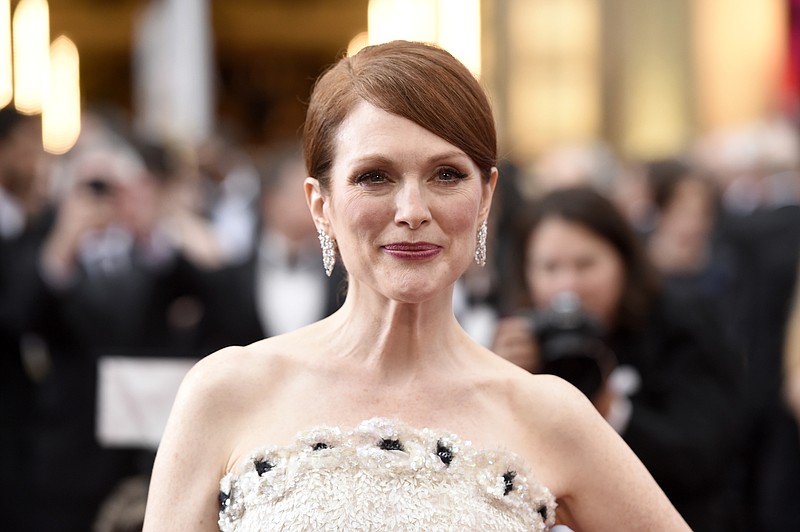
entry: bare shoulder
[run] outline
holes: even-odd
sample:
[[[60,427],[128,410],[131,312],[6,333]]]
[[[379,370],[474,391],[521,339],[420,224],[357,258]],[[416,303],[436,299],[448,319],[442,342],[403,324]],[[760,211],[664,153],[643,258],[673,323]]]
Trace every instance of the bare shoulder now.
[[[162,530],[168,522],[171,529],[202,530],[215,530],[218,486],[219,480],[225,473],[243,423],[263,395],[270,393],[271,388],[261,385],[265,375],[280,375],[291,359],[279,342],[264,341],[244,347],[229,347],[216,352],[200,360],[188,373],[181,384],[156,456],[148,498],[145,530]]]
[[[530,405],[537,405],[536,413],[532,412],[535,421],[540,427],[542,423],[553,423],[555,428],[590,418],[598,418],[599,414],[586,396],[571,384],[560,377],[544,374],[520,376],[516,399]]]
[[[538,427],[540,432],[548,433],[552,429],[556,429],[586,417],[598,417],[597,412],[589,400],[574,386],[560,377],[547,374],[533,374],[495,355],[496,358],[492,374],[497,376],[499,380],[508,391],[507,398],[513,411],[517,413],[519,420],[524,423],[530,422]]]
[[[549,487],[559,498],[558,521],[575,529],[618,530],[623,529],[646,530],[689,530],[640,461],[614,430],[608,424],[585,395],[565,380],[549,375],[520,376],[515,392],[514,399],[519,421],[534,442],[536,453],[545,459],[539,463],[546,472]]]
[[[226,416],[243,408],[258,395],[262,397],[272,389],[264,386],[264,382],[280,382],[281,376],[287,373],[292,364],[293,350],[285,342],[277,338],[264,340],[245,346],[233,346],[224,348],[209,355],[197,362],[187,374],[181,385],[175,406],[191,406],[202,410],[206,416],[214,417],[215,413]]]

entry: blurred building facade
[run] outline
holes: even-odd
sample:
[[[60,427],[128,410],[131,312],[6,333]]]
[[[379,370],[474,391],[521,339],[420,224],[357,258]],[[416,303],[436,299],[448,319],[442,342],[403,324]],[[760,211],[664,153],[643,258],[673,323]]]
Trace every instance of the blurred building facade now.
[[[667,156],[685,149],[694,138],[711,131],[756,122],[797,107],[797,56],[792,57],[792,38],[797,39],[796,0],[485,0],[481,1],[482,79],[494,98],[503,152],[524,164],[553,147],[564,144],[607,142],[624,157],[647,158]],[[213,62],[208,80],[195,79],[198,91],[209,84],[216,123],[238,123],[246,140],[257,143],[296,135],[303,118],[303,103],[317,74],[346,50],[349,40],[368,27],[369,0],[326,1],[322,0],[209,0],[206,18],[178,14],[179,25],[208,20]],[[176,0],[102,2],[98,0],[50,1],[52,32],[70,35],[80,50],[84,101],[86,105],[114,106],[136,115],[141,102],[136,96],[137,70],[133,66],[137,23],[157,4],[182,4]]]

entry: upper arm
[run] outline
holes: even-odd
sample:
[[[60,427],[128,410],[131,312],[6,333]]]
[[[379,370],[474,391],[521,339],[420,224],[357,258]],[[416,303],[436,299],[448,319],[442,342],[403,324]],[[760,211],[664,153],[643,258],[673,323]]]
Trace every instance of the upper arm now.
[[[553,467],[559,478],[559,507],[557,511],[557,520],[577,530],[644,530],[653,531],[690,530],[641,462],[619,436],[600,415],[584,395],[570,385],[562,381],[554,382],[558,404],[555,409],[558,413],[548,430],[547,440],[554,459]]]
[[[226,392],[232,388],[224,384],[229,379],[221,369],[220,358],[232,355],[220,353],[202,360],[189,373],[180,387],[156,456],[148,495],[144,531],[180,530],[217,531],[219,481],[225,472],[230,444],[225,436],[232,433],[230,410],[231,404]]]

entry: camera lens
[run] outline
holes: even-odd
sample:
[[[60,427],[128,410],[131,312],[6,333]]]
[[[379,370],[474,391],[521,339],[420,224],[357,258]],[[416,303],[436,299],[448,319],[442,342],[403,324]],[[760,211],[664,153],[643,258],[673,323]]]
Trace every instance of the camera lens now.
[[[598,321],[584,310],[580,300],[576,294],[569,292],[561,292],[553,298],[549,307],[534,311],[532,315],[534,335],[540,351],[542,363],[541,372],[559,376],[573,384],[591,399],[602,388],[606,373],[604,369],[611,363],[610,352],[605,346],[602,329]]]

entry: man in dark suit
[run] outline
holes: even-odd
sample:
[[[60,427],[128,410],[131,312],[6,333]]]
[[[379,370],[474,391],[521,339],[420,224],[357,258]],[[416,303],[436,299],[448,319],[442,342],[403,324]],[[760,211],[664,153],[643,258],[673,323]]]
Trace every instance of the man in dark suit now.
[[[299,147],[292,144],[276,148],[268,154],[259,166],[262,179],[260,227],[256,245],[245,262],[205,274],[207,325],[210,345],[215,349],[230,345],[244,345],[266,337],[287,332],[321,319],[336,310],[344,300],[346,274],[339,264],[330,279],[325,276],[320,249],[315,228],[306,204],[303,188],[305,169]]]
[[[36,265],[31,271],[39,278],[44,293],[38,304],[36,327],[48,347],[51,368],[40,383],[38,398],[39,422],[36,427],[34,482],[34,497],[43,511],[27,516],[37,530],[72,532],[90,530],[101,503],[123,478],[149,471],[153,453],[138,447],[108,448],[97,437],[98,363],[107,356],[144,357],[199,357],[192,336],[175,324],[174,302],[185,296],[182,271],[184,264],[173,243],[159,231],[159,203],[163,201],[159,183],[132,148],[118,139],[110,139],[102,132],[99,140],[75,147],[64,173],[66,190]]]
[[[24,336],[29,327],[37,291],[35,279],[26,274],[34,268],[37,249],[44,236],[46,218],[37,168],[43,154],[38,123],[33,119],[19,114],[9,107],[0,111],[0,496],[5,500],[17,500],[18,504],[11,505],[3,519],[5,527],[15,530],[27,530],[30,506],[28,497],[19,497],[20,493],[29,493],[30,487],[32,461],[30,453],[34,395],[34,383],[24,365],[22,344]]]

